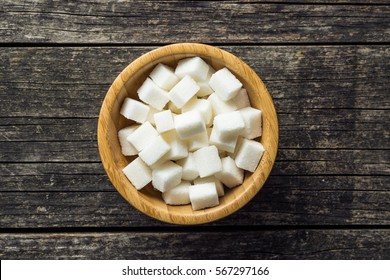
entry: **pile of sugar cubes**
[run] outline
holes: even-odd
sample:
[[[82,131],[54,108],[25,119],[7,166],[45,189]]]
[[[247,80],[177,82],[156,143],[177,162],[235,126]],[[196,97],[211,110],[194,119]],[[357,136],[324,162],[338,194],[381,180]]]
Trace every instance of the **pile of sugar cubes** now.
[[[151,182],[154,188],[162,193],[163,200],[170,205],[182,205],[191,204],[194,211],[219,205],[219,197],[224,196],[224,187],[233,188],[243,183],[245,170],[254,172],[264,152],[261,142],[252,140],[262,135],[261,120],[261,111],[251,107],[247,92],[239,81],[226,67],[216,71],[199,57],[181,59],[175,69],[161,63],[156,66],[137,91],[139,100],[125,98],[120,112],[124,117],[138,123],[119,130],[118,135],[123,155],[128,156],[139,155],[123,169],[124,173],[138,191]]]

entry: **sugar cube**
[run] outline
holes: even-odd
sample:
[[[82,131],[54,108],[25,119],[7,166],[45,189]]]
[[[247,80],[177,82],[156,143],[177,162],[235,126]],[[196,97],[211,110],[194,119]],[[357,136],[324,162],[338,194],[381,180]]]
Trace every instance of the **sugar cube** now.
[[[152,172],[150,168],[140,159],[142,158],[137,157],[122,170],[123,172],[137,190],[143,189],[142,188],[152,181]]]
[[[194,180],[194,185],[208,183],[214,183],[216,187],[217,192],[219,197],[224,196],[224,188],[222,183],[214,176],[208,176],[210,177],[198,178]]]
[[[205,131],[206,129],[204,121],[202,117],[198,111],[193,110],[181,114],[176,116],[175,115],[174,121],[176,130],[178,134],[183,140],[201,133]]]
[[[169,100],[168,92],[164,90],[159,87],[149,78],[148,77],[137,91],[138,94],[140,99],[144,102],[150,105],[159,110],[162,110]]]
[[[176,107],[180,109],[198,92],[200,88],[199,86],[190,76],[186,75],[169,91],[169,97]]]
[[[162,134],[161,135],[164,139],[170,146],[171,147],[170,151],[166,154],[166,158],[172,160],[178,160],[184,158],[188,156],[188,150],[186,142],[180,138],[175,130],[171,130],[173,131],[169,131]]]
[[[149,123],[151,122],[145,122],[140,126],[132,133],[127,137],[127,140],[138,150],[136,151],[140,151],[150,143],[155,138],[159,135],[155,128]]]
[[[127,142],[127,137],[139,127],[139,125],[132,125],[119,130],[118,135],[119,140],[121,148],[122,154],[126,156],[132,156],[137,154],[138,152],[132,144],[128,141]]]
[[[155,113],[161,112],[161,110],[157,110],[157,109],[151,106],[149,106],[150,109],[147,117],[147,121],[151,123],[154,127],[155,125],[154,114],[157,114]]]
[[[198,84],[200,88],[198,92],[195,94],[199,97],[204,97],[209,95],[213,93],[214,92],[210,86],[209,85],[207,81],[199,81]]]
[[[203,99],[193,98],[183,106],[182,111],[183,112],[187,112],[193,110],[197,111],[200,113],[203,118],[206,125],[210,125],[212,122],[213,113],[211,104],[209,100]]]
[[[235,139],[245,128],[245,124],[242,116],[240,112],[236,111],[232,111],[234,112],[225,113],[217,115],[214,119],[214,125],[213,129],[217,130],[219,134],[219,138],[223,140]]]
[[[160,159],[170,150],[170,146],[167,143],[161,136],[157,136],[144,148],[142,150],[139,154],[139,156],[148,166],[152,166],[153,165]]]
[[[176,186],[181,182],[182,172],[182,167],[176,164],[171,161],[167,161],[159,166],[153,170],[152,171],[152,183],[154,187],[158,190],[162,192],[164,192]]]
[[[242,84],[226,67],[219,70],[212,75],[209,82],[210,87],[214,90],[223,101],[227,101],[231,99],[237,95],[242,86]]]
[[[194,152],[194,155],[196,166],[199,172],[199,174],[201,178],[209,176],[214,174],[222,170],[222,165],[221,160],[218,154],[218,149],[214,146],[207,146],[209,147],[204,147]]]
[[[156,123],[156,128],[159,133],[162,133],[175,129],[173,117],[172,112],[169,110],[166,110],[159,112],[154,115],[155,125]]]
[[[262,112],[259,110],[252,107],[246,107],[239,110],[242,116],[245,123],[245,128],[241,135],[249,139],[253,139],[262,135],[262,123],[261,116]]]
[[[148,106],[136,100],[129,98],[125,98],[125,99],[121,108],[120,113],[121,114],[126,118],[132,120],[136,122],[141,123],[145,122],[147,118],[149,110],[150,110]]]
[[[264,152],[264,148],[262,144],[259,142],[252,140],[250,140],[243,138],[235,153],[235,162],[237,166],[238,167],[251,172],[254,172],[259,163],[260,160]]]
[[[245,88],[241,88],[238,93],[235,97],[231,99],[235,104],[237,107],[237,109],[246,108],[244,107],[249,107],[251,106],[249,98],[247,92]]]
[[[195,159],[193,155],[193,153],[189,153],[187,157],[177,161],[177,165],[178,164],[183,167],[182,174],[182,179],[191,181],[195,179],[199,176],[199,173],[196,166]]]
[[[152,71],[149,76],[159,87],[167,91],[171,90],[179,81],[180,79],[174,74],[174,70],[170,67],[161,63],[159,63]]]
[[[209,143],[216,146],[219,150],[222,150],[228,152],[233,153],[235,149],[238,137],[233,137],[230,139],[221,139],[219,131],[214,127],[213,128],[210,135]]]
[[[228,156],[221,159],[222,163],[222,171],[219,172],[215,174],[215,177],[221,181],[224,185],[230,188],[232,188],[241,184],[242,184],[244,176],[244,171],[236,166],[235,161],[230,157]]]
[[[190,203],[189,192],[189,187],[191,186],[190,182],[186,181],[183,181],[176,186],[163,193],[162,192],[162,197],[164,200],[166,204],[173,205],[183,205],[188,204]]]
[[[198,210],[215,206],[219,204],[219,200],[218,195],[215,184],[213,183],[204,183],[206,184],[193,185],[189,187],[189,195],[193,211],[194,210]]]
[[[193,58],[188,58],[180,60],[175,70],[175,74],[179,77],[181,78],[185,76],[186,75],[190,75],[194,79],[197,81],[202,81],[206,80],[209,70],[209,66],[204,60],[199,57],[191,57]]]
[[[216,71],[214,68],[209,65],[209,68],[206,79],[204,80],[208,83],[209,82],[211,77]]]
[[[208,98],[207,100],[210,101],[213,111],[213,115],[215,116],[224,113],[235,111],[237,108],[233,101],[229,100],[230,101],[224,101],[220,99],[216,93],[212,93]]]
[[[209,144],[209,139],[207,131],[205,129],[205,131],[201,133],[191,137],[187,139],[187,142],[188,150],[191,152],[195,151],[203,147],[207,147]]]

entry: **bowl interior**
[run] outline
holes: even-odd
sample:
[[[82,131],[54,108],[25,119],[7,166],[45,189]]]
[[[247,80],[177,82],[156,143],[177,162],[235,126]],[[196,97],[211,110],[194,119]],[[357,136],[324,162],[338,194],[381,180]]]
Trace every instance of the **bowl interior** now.
[[[178,224],[195,224],[209,222],[226,216],[242,207],[260,190],[271,170],[275,159],[278,142],[278,127],[275,109],[271,98],[263,83],[250,67],[233,55],[217,48],[199,44],[177,44],[160,48],[142,56],[130,64],[117,78],[109,90],[103,103],[99,119],[98,137],[99,143],[99,150],[103,164],[111,181],[124,198],[135,207],[146,214],[162,221]],[[242,185],[226,191],[225,196],[221,197],[219,206],[199,211],[193,211],[190,205],[180,206],[170,206],[165,204],[161,197],[161,193],[154,190],[151,183],[138,192],[130,183],[121,170],[136,157],[123,157],[117,135],[118,130],[135,123],[123,117],[119,112],[124,99],[128,97],[139,100],[136,92],[155,66],[161,62],[174,68],[181,58],[200,56],[216,70],[226,67],[239,79],[247,90],[252,106],[262,110],[262,119],[263,133],[261,137],[255,140],[260,141],[265,148],[265,152],[255,172],[251,173],[245,172],[245,178]]]

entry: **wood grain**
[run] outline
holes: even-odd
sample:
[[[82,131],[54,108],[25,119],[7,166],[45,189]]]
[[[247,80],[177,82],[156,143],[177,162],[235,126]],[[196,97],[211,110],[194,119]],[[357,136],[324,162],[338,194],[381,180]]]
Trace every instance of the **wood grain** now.
[[[388,259],[390,255],[390,230],[373,229],[365,230],[336,230],[332,229],[324,230],[308,230],[283,230],[279,231],[267,230],[262,231],[214,232],[148,232],[84,233],[0,234],[0,246],[5,249],[0,252],[1,259]],[[236,238],[239,233],[241,238]],[[174,244],[167,247],[166,244]]]
[[[329,190],[318,187],[326,184],[330,184],[335,180],[324,178],[314,178],[313,183],[319,184],[311,189],[299,189],[288,186],[278,187],[272,183],[267,183],[256,197],[238,212],[226,218],[206,226],[211,227],[219,225],[244,226],[271,226],[283,225],[287,226],[330,225],[388,225],[390,221],[388,178],[374,177],[373,182],[381,182],[388,185],[382,185],[382,190],[354,190],[351,184],[344,189]],[[2,219],[2,227],[18,229],[27,228],[53,228],[92,227],[127,227],[136,228],[150,226],[166,226],[166,224],[152,219],[137,211],[122,198],[117,192],[111,191],[76,191],[50,192],[46,191],[34,192],[22,192],[2,192],[0,200],[2,207],[0,211]],[[359,177],[349,179],[349,181],[357,181]],[[303,184],[306,180],[302,180],[299,184]],[[344,177],[342,181],[348,181]]]
[[[386,151],[389,146],[389,129],[388,112],[390,101],[387,93],[389,76],[388,65],[384,62],[390,57],[387,46],[292,46],[288,47],[224,46],[224,48],[242,57],[265,79],[277,106],[281,131],[279,154],[273,173],[266,186],[268,202],[259,204],[262,195],[246,208],[221,224],[250,225],[255,220],[256,224],[269,225],[320,224],[323,220],[327,224],[388,224],[387,212],[375,209],[378,205],[363,202],[366,193],[374,203],[375,191],[387,198],[389,182],[387,176],[389,168]],[[73,218],[81,226],[112,226],[159,225],[131,208],[116,194],[99,161],[95,139],[98,111],[109,84],[127,63],[153,47],[63,47],[57,48],[4,48],[0,55],[0,61],[7,67],[0,72],[0,86],[6,91],[1,95],[0,126],[1,156],[3,160],[0,170],[2,181],[0,192],[32,192],[30,198],[24,201],[21,193],[7,194],[13,204],[3,213],[5,226],[71,227]],[[84,202],[82,213],[88,213],[88,206],[97,203],[102,206],[102,212],[91,220],[90,214],[60,215],[61,211],[69,211],[68,201]],[[47,193],[56,207],[36,215],[37,207],[44,207]],[[297,209],[293,199],[297,199],[303,203]],[[52,192],[59,192],[58,196],[50,196]],[[311,205],[317,200],[318,209]],[[277,200],[281,188],[283,196]],[[29,73],[28,77],[16,73]],[[356,210],[341,210],[347,207]],[[312,197],[318,191],[318,197]]]
[[[340,111],[330,114],[339,119],[346,118],[352,122],[361,114],[376,114],[358,110],[383,109],[390,109],[390,103],[387,90],[390,77],[390,66],[386,61],[390,59],[389,47],[383,46],[317,46],[313,47],[299,46],[280,46],[276,47],[242,46],[226,47],[221,47],[238,56],[248,63],[260,76],[266,84],[274,100],[278,113],[297,112],[304,117],[309,109],[358,109],[354,111]],[[77,118],[96,118],[104,96],[109,86],[123,68],[140,55],[154,48],[152,47],[126,47],[106,48],[90,47],[80,48],[70,47],[68,48],[0,48],[0,61],[4,68],[0,73],[0,113],[0,117]]]
[[[0,6],[0,219],[0,255],[2,259],[58,259],[123,258],[154,259],[158,258],[261,259],[389,259],[389,202],[390,171],[388,153],[390,146],[389,128],[390,34],[390,7],[387,0],[263,1],[106,1],[99,0],[72,3],[31,0],[21,2],[6,0]],[[244,60],[261,76],[273,98],[277,109],[280,127],[280,148],[275,168],[261,192],[244,208],[227,218],[202,227],[182,227],[168,226],[146,216],[132,208],[116,191],[108,179],[98,157],[96,138],[97,118],[102,101],[109,86],[122,69],[137,57],[161,45],[184,41],[211,43],[231,52]]]
[[[291,149],[285,148],[279,150],[274,170],[274,175],[288,175],[299,174],[303,175],[336,174],[366,175],[375,174],[389,175],[390,170],[388,156],[383,149],[375,149],[371,150],[359,149],[327,149],[324,145],[322,149],[301,149],[297,148]],[[32,163],[36,162],[83,163],[100,163],[97,147],[97,143],[93,141],[71,142],[61,141],[59,142],[3,142],[0,147],[0,163]]]
[[[0,19],[0,34],[3,43],[28,43],[45,42],[54,43],[149,44],[163,44],[179,42],[228,43],[272,43],[311,42],[322,43],[337,42],[342,43],[349,42],[389,42],[390,37],[389,26],[390,6],[362,5],[298,5],[283,3],[201,1],[133,1],[115,2],[99,1],[76,3],[52,3],[44,1],[24,1],[22,5],[14,1],[5,0],[2,6],[2,15]]]

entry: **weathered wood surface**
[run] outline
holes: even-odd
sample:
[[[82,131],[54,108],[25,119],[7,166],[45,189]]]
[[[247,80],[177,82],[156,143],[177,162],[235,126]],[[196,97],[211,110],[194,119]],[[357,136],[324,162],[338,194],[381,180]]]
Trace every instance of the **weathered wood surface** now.
[[[388,157],[389,139],[389,113],[390,103],[388,94],[389,66],[387,62],[390,55],[387,46],[295,46],[283,47],[235,46],[224,48],[243,58],[262,76],[274,98],[278,111],[280,127],[280,148],[272,176],[258,196],[238,213],[214,224],[219,225],[322,225],[389,224],[389,179],[390,165]],[[3,227],[11,228],[84,226],[119,227],[159,226],[164,225],[144,216],[127,204],[115,191],[105,174],[97,151],[96,134],[97,118],[102,100],[110,83],[128,62],[154,47],[32,47],[26,48],[3,48],[0,54],[0,62],[7,67],[0,72],[1,101],[0,106],[0,168],[2,200],[3,206],[0,211]]]
[[[322,149],[314,150],[300,149],[279,149],[275,169],[275,175],[291,175],[295,174],[308,175],[328,174],[373,175],[390,175],[390,166],[388,154],[383,150],[346,150],[342,149],[328,150],[326,146]],[[60,162],[61,163],[86,162],[97,163],[100,159],[97,149],[97,142],[3,142],[1,146],[0,161],[2,163]]]
[[[390,110],[390,6],[387,0],[299,1],[124,1],[92,1],[72,3],[28,0],[23,2],[4,0],[0,6],[0,253],[1,259],[136,258],[148,259],[163,258],[356,259],[390,259],[390,160],[389,156]],[[258,195],[241,210],[225,219],[199,227],[180,227],[164,224],[147,217],[133,208],[117,193],[105,174],[98,155],[96,139],[97,119],[102,101],[111,83],[124,67],[138,56],[160,45],[184,41],[202,42],[216,45],[242,58],[261,76],[275,101],[280,127],[280,149],[272,174]]]
[[[222,47],[242,58],[259,74],[266,84],[274,100],[279,116],[288,113],[298,117],[303,117],[313,109],[319,109],[315,118],[309,115],[303,124],[310,124],[314,125],[325,124],[333,125],[341,120],[352,122],[362,114],[368,118],[376,112],[366,110],[390,109],[388,90],[390,49],[386,46],[281,46],[275,47],[243,46]],[[95,47],[75,48],[68,47],[64,48],[0,48],[0,62],[3,67],[0,76],[0,117],[27,117],[67,118],[71,117],[86,118],[97,117],[104,96],[112,82],[125,66],[140,55],[154,48],[152,47]],[[322,120],[321,109],[332,109],[327,114],[335,118],[330,124],[328,119]],[[384,118],[379,116],[370,120],[372,124]],[[334,113],[334,109],[357,109],[354,111],[338,111]]]
[[[0,35],[3,43],[34,43],[38,42],[51,43],[92,43],[158,44],[187,41],[210,43],[272,43],[309,42],[323,43],[336,42],[390,42],[390,7],[386,5],[341,5],[299,4],[247,2],[197,1],[122,1],[61,2],[34,1],[30,0],[22,2],[7,0],[2,2],[0,22]]]
[[[377,229],[359,230],[285,230],[275,231],[271,230],[251,231],[230,231],[225,229],[221,232],[135,232],[73,233],[33,234],[0,234],[0,258],[5,259],[134,259],[390,259],[390,231]],[[236,238],[238,233],[241,238]]]
[[[353,183],[361,178],[347,178],[329,179],[325,177],[303,178],[296,179],[299,185],[309,181],[314,185],[312,189],[300,189],[300,186],[288,186],[284,180],[271,177],[258,195],[242,209],[227,218],[205,226],[220,225],[252,226],[289,225],[390,225],[390,209],[389,205],[390,197],[388,186],[389,182],[388,178],[376,177],[368,179],[363,177],[363,182],[371,184],[378,183],[382,190],[355,190]],[[27,192],[3,192],[0,197],[1,209],[1,227],[6,228],[30,228],[39,227],[43,228],[66,227],[128,227],[163,226],[166,225],[147,217],[134,209],[116,192],[112,191],[67,191],[55,192],[51,191]],[[335,185],[340,181],[345,184],[351,183],[345,187],[337,185],[337,187],[346,189],[322,189],[317,186]],[[77,183],[77,179],[73,179],[72,184]],[[55,179],[48,184],[55,184]],[[99,185],[99,178],[95,183]],[[277,182],[283,186],[276,186]],[[288,182],[294,179],[287,178]],[[90,182],[92,186],[95,182]]]

